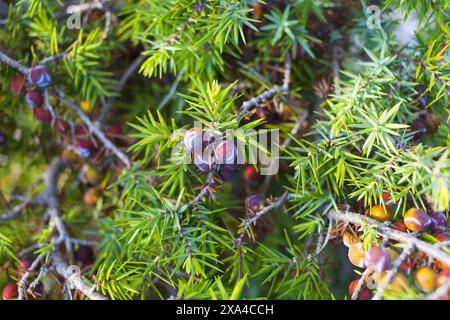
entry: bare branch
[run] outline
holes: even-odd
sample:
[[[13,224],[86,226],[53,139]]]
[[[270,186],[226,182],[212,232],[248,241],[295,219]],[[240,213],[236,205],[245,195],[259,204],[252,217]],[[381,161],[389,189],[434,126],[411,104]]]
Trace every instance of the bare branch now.
[[[54,263],[55,268],[58,273],[65,278],[68,283],[80,291],[90,299],[93,300],[107,300],[109,299],[100,293],[94,291],[81,277],[80,273],[74,272],[69,274],[69,266],[64,260],[63,256],[59,251],[55,251],[52,256],[52,259]]]
[[[286,191],[275,201],[274,201],[269,205],[265,207],[254,215],[248,219],[244,221],[244,229],[240,235],[240,239],[242,239],[250,226],[256,224],[256,223],[263,215],[267,213],[271,210],[280,206],[281,206],[286,199],[288,195],[288,191]]]
[[[185,72],[186,68],[184,67],[183,67],[178,74],[168,93],[159,104],[158,103],[157,109],[162,109],[169,101],[173,96],[175,93],[179,83],[181,80],[181,79]]]
[[[363,286],[366,281],[367,277],[373,272],[369,269],[365,269],[365,270],[362,274],[352,295],[351,298],[351,300],[357,300]]]
[[[16,61],[12,59],[8,56],[2,52],[0,50],[0,61],[5,63],[9,65],[13,68],[19,71],[25,75],[26,75],[29,73],[30,69]]]
[[[291,70],[291,62],[290,55],[287,55],[285,66],[284,78],[282,86],[275,86],[271,89],[265,91],[261,94],[251,99],[244,102],[238,112],[238,117],[249,113],[253,108],[257,106],[262,102],[274,96],[275,94],[289,91],[289,87]]]

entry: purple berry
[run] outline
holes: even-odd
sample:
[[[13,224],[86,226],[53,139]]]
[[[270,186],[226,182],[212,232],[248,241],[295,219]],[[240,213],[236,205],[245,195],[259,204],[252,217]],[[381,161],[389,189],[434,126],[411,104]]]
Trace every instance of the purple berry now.
[[[28,81],[32,84],[39,88],[44,88],[48,87],[51,83],[52,81],[52,77],[50,72],[49,69],[44,66],[40,65],[33,67],[28,75]]]
[[[43,102],[43,98],[41,92],[37,91],[28,91],[25,97],[28,104],[31,109],[32,107],[32,109],[41,107],[41,106]]]

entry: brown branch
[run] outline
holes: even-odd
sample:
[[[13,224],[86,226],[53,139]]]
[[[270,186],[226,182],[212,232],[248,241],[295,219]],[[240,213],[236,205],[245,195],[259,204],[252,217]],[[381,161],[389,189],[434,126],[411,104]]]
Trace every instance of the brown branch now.
[[[25,75],[26,75],[29,73],[30,69],[16,61],[12,59],[8,56],[2,52],[0,50],[0,61],[5,63],[7,64],[13,68],[19,71]]]
[[[351,297],[351,300],[357,300],[365,282],[367,278],[372,272],[369,268],[365,269],[361,276],[353,293]]]
[[[74,269],[69,266],[65,261],[63,255],[59,251],[55,251],[52,256],[52,260],[53,260],[56,271],[62,276],[63,276],[68,283],[77,289],[90,299],[93,300],[107,300],[109,299],[100,293],[96,292],[81,278],[81,274]],[[76,272],[69,272],[74,271]]]
[[[259,211],[254,215],[248,219],[244,221],[244,229],[239,237],[242,240],[247,230],[259,220],[263,215],[267,213],[271,210],[280,206],[281,206],[288,196],[288,191],[286,191],[275,201],[274,201],[269,205],[265,207]]]
[[[257,106],[262,102],[267,100],[275,95],[275,94],[289,91],[289,87],[291,72],[291,59],[289,53],[286,58],[285,68],[284,75],[283,84],[280,86],[275,86],[272,88],[263,92],[263,93],[251,99],[244,102],[240,108],[237,113],[238,117],[248,114],[253,108]]]

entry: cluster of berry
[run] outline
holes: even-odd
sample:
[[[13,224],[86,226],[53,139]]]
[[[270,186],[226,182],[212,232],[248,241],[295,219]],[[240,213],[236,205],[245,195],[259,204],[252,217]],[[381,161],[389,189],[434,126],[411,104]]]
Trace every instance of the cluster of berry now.
[[[193,162],[201,172],[210,172],[216,170],[223,181],[231,181],[236,179],[238,175],[240,167],[237,161],[238,151],[234,143],[228,140],[218,140],[218,137],[221,137],[221,133],[205,131],[205,132],[198,128],[192,128],[185,133],[183,142],[186,149],[191,152]]]
[[[364,285],[359,292],[358,299],[372,299],[374,290],[383,280],[387,272],[399,255],[395,246],[388,243],[378,244],[365,251],[359,235],[355,232],[346,231],[343,235],[344,244],[348,247],[348,258],[353,265],[362,268],[367,268],[370,275],[368,279],[364,279]],[[399,292],[406,291],[411,281],[414,281],[418,288],[424,292],[429,293],[441,286],[450,278],[450,267],[444,263],[430,258],[420,250],[417,254],[409,256],[400,266],[400,270],[395,274],[387,289]],[[402,221],[392,221],[393,217],[389,208],[390,198],[387,194],[383,194],[384,205],[375,205],[368,210],[368,215],[375,220],[382,222],[392,222],[393,227],[400,231],[408,233],[426,232],[431,232],[436,240],[442,242],[450,240],[447,224],[448,220],[445,214],[441,212],[429,212],[416,208],[411,208],[404,213]],[[353,294],[360,279],[356,279],[349,284],[349,295]]]
[[[30,71],[27,77],[20,75],[16,76],[11,82],[12,91],[19,96],[25,95],[25,98],[29,106],[33,111],[35,118],[42,122],[50,122],[52,118],[50,111],[47,108],[43,107],[44,99],[42,90],[48,87],[52,82],[52,76],[49,70],[45,66],[39,65],[30,69]]]
[[[11,84],[12,90],[17,96],[21,96],[25,95],[25,99],[28,105],[33,111],[35,117],[39,122],[48,123],[53,120],[51,112],[44,104],[44,96],[42,91],[52,84],[52,76],[49,70],[44,66],[39,65],[30,69],[30,71],[26,79],[21,74],[12,79]],[[75,129],[76,143],[76,149],[79,156],[85,158],[92,156],[97,149],[98,144],[87,129],[83,126],[80,126]],[[56,118],[54,122],[54,130],[59,134],[66,137],[66,142],[70,143],[71,126],[63,118]],[[115,142],[120,142],[116,138],[122,134],[120,125],[113,124],[105,128],[105,132],[106,136]],[[0,140],[5,139],[3,134]]]

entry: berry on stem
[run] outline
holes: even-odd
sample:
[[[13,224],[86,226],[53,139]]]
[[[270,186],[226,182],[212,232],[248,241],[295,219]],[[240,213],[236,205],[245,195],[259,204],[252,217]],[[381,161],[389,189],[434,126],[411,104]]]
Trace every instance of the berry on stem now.
[[[351,263],[356,266],[362,268],[364,265],[365,251],[364,253],[363,247],[361,242],[357,242],[359,243],[352,244],[349,248],[348,253],[348,257]]]
[[[264,207],[264,197],[260,194],[250,194],[252,195],[248,195],[245,199],[245,205],[248,211],[255,213],[263,209]]]
[[[243,176],[246,182],[253,184],[254,184],[258,183],[261,177],[261,176],[254,166],[252,165],[246,165],[244,171]]]
[[[48,87],[51,83],[52,81],[52,77],[50,72],[48,68],[44,66],[40,65],[33,67],[28,75],[28,81],[32,84],[39,88],[44,88]]]
[[[391,219],[391,214],[388,208],[386,208],[380,205],[376,205],[372,207],[371,207],[369,211],[369,216],[374,219],[378,221],[383,222]]]
[[[93,143],[89,140],[84,140],[82,139],[77,141],[77,147],[76,149],[79,156],[83,158],[87,158],[91,156],[95,150],[95,147]]]
[[[345,246],[349,247],[352,245],[361,241],[361,239],[356,235],[351,232],[347,231],[348,232],[344,232],[342,236],[343,242]]]
[[[97,200],[97,190],[93,188],[91,188],[86,191],[83,198],[84,202],[87,206],[94,207],[96,206]]]
[[[414,276],[415,281],[418,287],[422,290],[426,292],[431,292],[435,290],[436,286],[436,277],[435,273],[432,269],[425,267],[424,267],[417,270]]]
[[[238,178],[239,170],[240,166],[235,164],[222,164],[221,166],[220,164],[219,172],[218,170],[219,175],[223,181],[232,181]]]
[[[34,109],[35,108],[41,107],[43,102],[43,97],[40,91],[29,91],[28,93],[27,91],[25,98],[30,108]]]
[[[60,118],[56,119],[54,127],[57,133],[61,134],[65,134],[71,131],[69,130],[71,129],[69,123],[68,123],[64,120]]]
[[[18,288],[16,284],[11,282],[7,284],[6,285],[3,289],[2,294],[2,298],[5,300],[11,300],[17,297],[18,295]]]
[[[30,268],[34,260],[33,256],[23,256],[19,261],[19,265],[18,267],[19,273],[23,274],[24,273]]]
[[[431,226],[432,222],[432,221],[429,215],[424,211],[420,209],[416,208],[411,208],[405,213],[404,218],[404,222],[407,228],[412,231],[415,232],[421,232],[426,230]]]
[[[393,227],[397,230],[404,232],[406,232],[408,230],[406,226],[403,221],[396,221],[393,225]]]
[[[38,107],[33,109],[34,114],[35,118],[41,122],[46,123],[50,122],[52,120],[52,116],[50,112],[50,111],[45,108],[41,107]]]
[[[436,277],[436,283],[437,287],[442,287],[450,278],[450,271],[448,270],[444,270],[440,272],[439,272]],[[450,289],[449,290],[450,292]]]
[[[446,231],[447,227],[447,221],[448,221],[447,217],[444,213],[440,212],[431,212],[430,211],[429,216],[431,220],[431,227],[433,232],[437,233],[441,233]]]

